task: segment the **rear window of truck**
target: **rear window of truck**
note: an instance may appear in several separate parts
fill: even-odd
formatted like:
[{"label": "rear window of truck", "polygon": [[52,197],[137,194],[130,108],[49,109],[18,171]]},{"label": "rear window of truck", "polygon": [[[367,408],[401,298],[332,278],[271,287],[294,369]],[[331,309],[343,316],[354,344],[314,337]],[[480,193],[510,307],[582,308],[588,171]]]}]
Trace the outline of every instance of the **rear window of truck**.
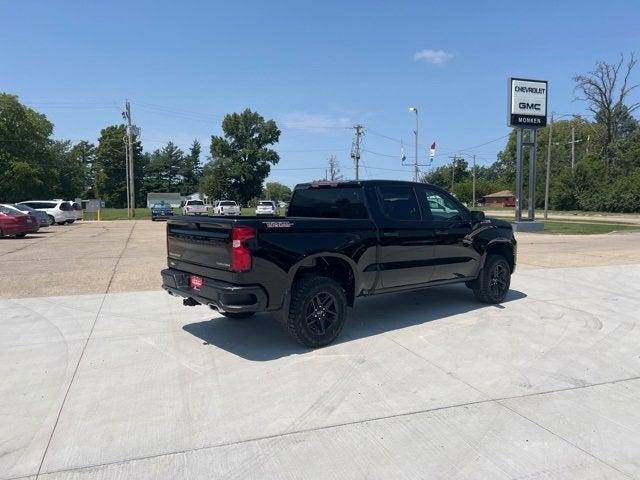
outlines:
[{"label": "rear window of truck", "polygon": [[328,187],[330,188],[311,188],[295,190],[287,215],[294,217],[309,217],[330,218],[353,219],[364,219],[368,218],[367,210],[364,202],[363,191],[360,187],[352,188]]}]

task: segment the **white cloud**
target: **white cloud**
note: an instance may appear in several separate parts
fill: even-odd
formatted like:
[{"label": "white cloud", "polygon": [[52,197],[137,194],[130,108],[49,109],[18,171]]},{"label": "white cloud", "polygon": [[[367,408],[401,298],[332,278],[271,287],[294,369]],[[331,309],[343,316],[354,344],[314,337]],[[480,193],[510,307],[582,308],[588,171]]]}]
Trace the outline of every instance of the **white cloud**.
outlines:
[{"label": "white cloud", "polygon": [[419,51],[414,54],[414,60],[416,61],[423,60],[431,63],[435,65],[441,65],[453,57],[453,54],[444,51],[440,49],[438,50],[428,49],[424,49]]},{"label": "white cloud", "polygon": [[281,118],[276,121],[285,128],[298,129],[310,132],[325,132],[334,129],[340,129],[350,127],[352,122],[350,118],[345,116],[333,116],[325,114],[298,112],[284,113]]}]

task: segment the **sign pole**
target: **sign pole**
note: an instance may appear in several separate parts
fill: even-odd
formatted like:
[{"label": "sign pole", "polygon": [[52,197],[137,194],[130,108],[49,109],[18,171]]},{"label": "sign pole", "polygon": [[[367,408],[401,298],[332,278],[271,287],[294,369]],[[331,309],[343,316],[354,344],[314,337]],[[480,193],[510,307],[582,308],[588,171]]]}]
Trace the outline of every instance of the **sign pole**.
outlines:
[{"label": "sign pole", "polygon": [[515,221],[519,223],[522,219],[521,212],[522,207],[521,203],[523,196],[523,132],[523,128],[517,128],[516,163],[516,183],[515,216]]},{"label": "sign pole", "polygon": [[[509,83],[508,126],[516,128],[517,137],[516,156],[515,218],[514,229],[528,231],[543,230],[544,224],[535,222],[536,193],[536,181],[537,129],[546,126],[547,120],[548,88],[548,81],[518,78],[510,78]],[[526,219],[523,219],[522,212],[524,200],[524,184],[525,166],[524,161],[525,151],[528,152],[527,158],[529,163]]]},{"label": "sign pole", "polygon": [[536,203],[535,199],[536,193],[536,160],[537,138],[537,129],[530,130],[529,145],[529,171],[528,206],[528,221],[535,221],[535,211]]}]

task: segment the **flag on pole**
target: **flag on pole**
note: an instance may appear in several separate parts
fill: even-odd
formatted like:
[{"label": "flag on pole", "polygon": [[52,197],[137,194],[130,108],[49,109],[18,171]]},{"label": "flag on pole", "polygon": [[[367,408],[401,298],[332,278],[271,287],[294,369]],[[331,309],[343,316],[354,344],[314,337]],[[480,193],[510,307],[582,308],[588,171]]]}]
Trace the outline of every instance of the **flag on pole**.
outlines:
[{"label": "flag on pole", "polygon": [[429,154],[432,159],[435,155],[436,149],[436,142],[434,141],[431,146],[430,148],[430,152]]}]

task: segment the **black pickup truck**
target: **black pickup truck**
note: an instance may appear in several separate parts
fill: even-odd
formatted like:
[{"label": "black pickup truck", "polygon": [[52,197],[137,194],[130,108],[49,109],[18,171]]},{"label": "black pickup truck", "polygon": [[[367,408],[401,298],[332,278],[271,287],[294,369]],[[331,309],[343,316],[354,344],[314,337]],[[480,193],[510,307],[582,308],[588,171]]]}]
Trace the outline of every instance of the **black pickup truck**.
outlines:
[{"label": "black pickup truck", "polygon": [[169,219],[167,227],[168,268],[162,271],[163,288],[173,295],[184,297],[184,305],[207,305],[229,318],[245,318],[262,311],[269,311],[282,322],[287,332],[302,344],[311,347],[325,346],[336,338],[344,325],[348,307],[353,307],[355,297],[464,282],[481,302],[499,303],[506,297],[516,262],[516,242],[509,222],[485,218],[483,212],[469,210],[443,189],[427,184],[396,181],[363,181],[306,183],[295,186],[287,217],[176,217]]}]

